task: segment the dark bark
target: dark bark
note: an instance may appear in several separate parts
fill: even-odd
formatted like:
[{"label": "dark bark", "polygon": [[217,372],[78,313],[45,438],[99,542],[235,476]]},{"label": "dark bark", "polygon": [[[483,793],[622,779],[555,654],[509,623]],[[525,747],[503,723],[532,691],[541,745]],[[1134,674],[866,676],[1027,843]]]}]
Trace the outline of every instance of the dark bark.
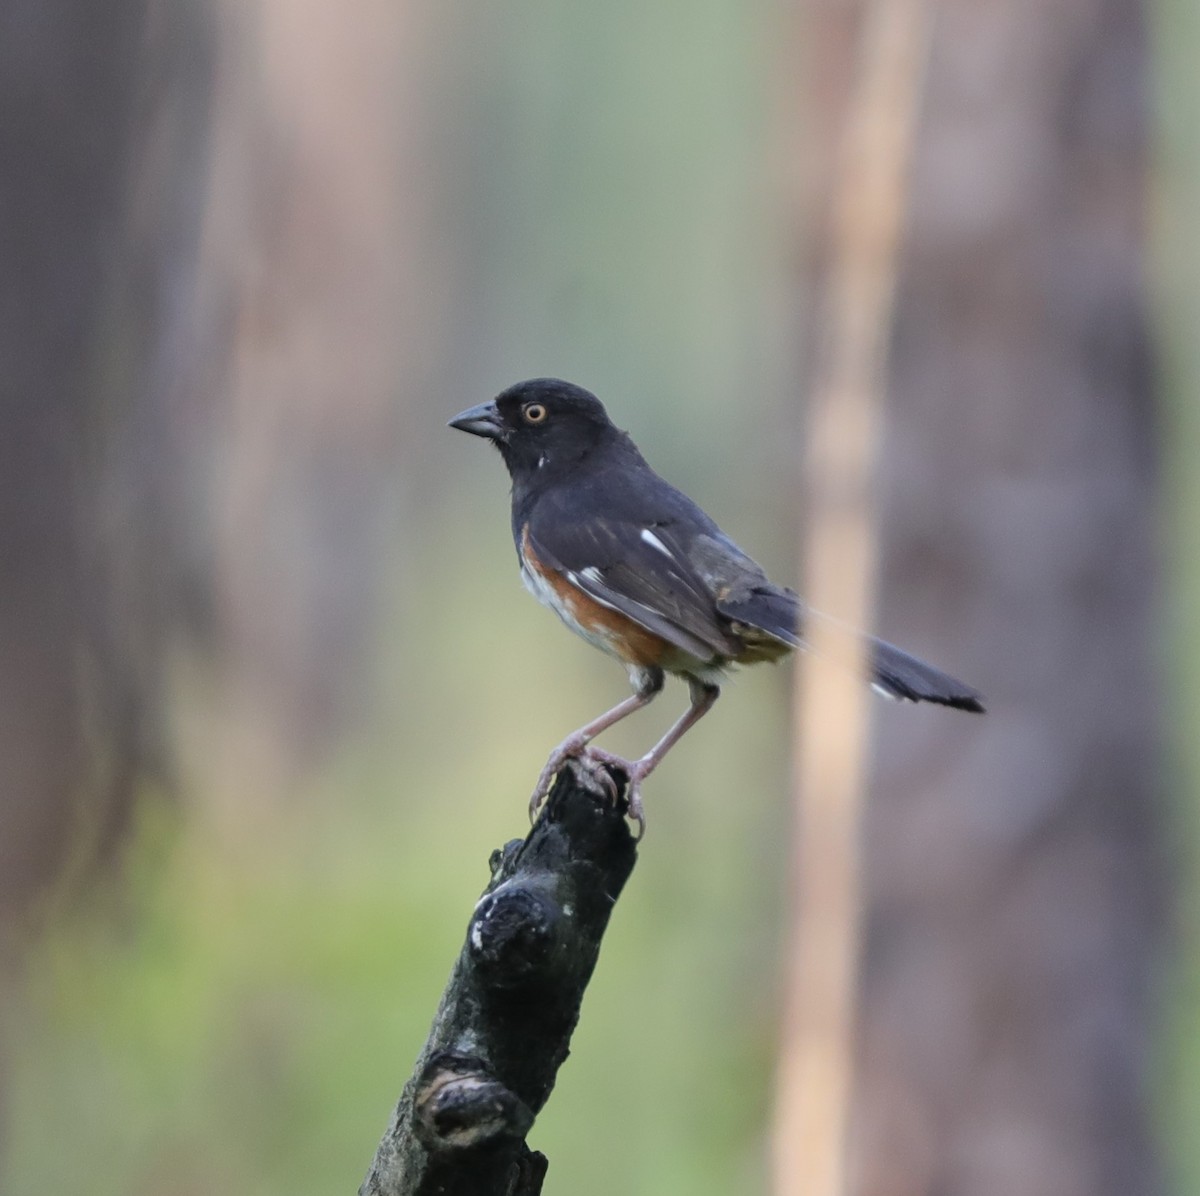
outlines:
[{"label": "dark bark", "polygon": [[171,467],[149,425],[170,360],[165,348],[179,333],[195,257],[210,75],[206,0],[181,3],[13,0],[0,15],[0,359],[0,752],[0,941],[6,950],[63,872],[112,855],[128,822],[139,778],[159,768],[164,574],[169,574],[169,534],[155,522]]},{"label": "dark bark", "polygon": [[525,840],[514,840],[491,856],[492,880],[474,909],[464,942],[426,1042],[359,1193],[364,1196],[538,1196],[547,1165],[546,1158],[525,1145],[525,1137],[551,1092],[559,1066],[564,1062],[611,911],[636,861],[636,846],[624,818],[624,807],[594,796],[570,767],[561,773],[539,820]]}]

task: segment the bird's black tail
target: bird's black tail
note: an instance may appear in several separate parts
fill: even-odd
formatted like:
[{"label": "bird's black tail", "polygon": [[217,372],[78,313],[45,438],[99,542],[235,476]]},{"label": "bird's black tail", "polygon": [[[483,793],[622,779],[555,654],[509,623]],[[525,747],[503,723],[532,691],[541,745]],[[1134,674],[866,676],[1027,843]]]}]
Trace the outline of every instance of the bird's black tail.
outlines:
[{"label": "bird's black tail", "polygon": [[[885,641],[869,636],[872,684],[888,697],[916,702],[929,702],[978,713],[984,712],[981,695],[962,682]],[[737,601],[719,603],[718,608],[731,619],[758,629],[793,647],[806,646],[797,630],[801,621],[802,604],[793,591],[771,586],[757,589],[750,595]],[[828,618],[811,611],[803,611],[803,619]]]},{"label": "bird's black tail", "polygon": [[960,681],[885,641],[872,637],[870,641],[873,684],[888,696],[904,700],[932,702],[963,710],[980,713],[984,712],[981,695]]}]

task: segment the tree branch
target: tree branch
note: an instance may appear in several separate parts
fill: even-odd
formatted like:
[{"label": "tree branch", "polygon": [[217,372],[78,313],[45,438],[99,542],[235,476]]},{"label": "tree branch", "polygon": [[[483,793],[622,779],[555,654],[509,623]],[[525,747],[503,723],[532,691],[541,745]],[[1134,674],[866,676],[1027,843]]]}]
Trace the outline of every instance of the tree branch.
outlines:
[{"label": "tree branch", "polygon": [[492,879],[472,914],[464,944],[442,998],[432,1028],[359,1192],[364,1196],[539,1196],[548,1161],[526,1146],[524,1139],[548,1097],[568,1048],[611,910],[636,862],[636,847],[624,817],[626,805],[595,796],[581,765],[562,770],[542,814],[526,839],[513,841],[491,855]]}]

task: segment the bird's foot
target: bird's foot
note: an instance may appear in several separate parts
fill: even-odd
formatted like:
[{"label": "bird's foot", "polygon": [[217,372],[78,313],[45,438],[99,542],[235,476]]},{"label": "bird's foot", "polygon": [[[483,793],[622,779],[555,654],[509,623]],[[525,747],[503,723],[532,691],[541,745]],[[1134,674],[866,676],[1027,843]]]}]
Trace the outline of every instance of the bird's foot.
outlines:
[{"label": "bird's foot", "polygon": [[623,768],[627,767],[624,760],[609,753],[602,753],[597,749],[588,746],[576,759],[576,775],[581,784],[596,796],[616,806],[620,793],[620,787],[611,772],[609,766],[614,765]]},{"label": "bird's foot", "polygon": [[608,780],[613,800],[617,799],[618,791],[608,766],[619,769],[628,779],[625,791],[628,817],[638,825],[636,840],[640,841],[646,831],[645,814],[641,796],[641,783],[654,765],[645,759],[631,761],[600,748],[591,745],[586,749],[585,758],[601,767],[595,770]]},{"label": "bird's foot", "polygon": [[628,777],[625,793],[627,816],[638,825],[637,841],[645,834],[645,814],[641,796],[641,783],[653,766],[647,759],[631,761],[593,745],[579,735],[571,735],[551,753],[540,775],[529,805],[530,822],[535,820],[551,789],[556,775],[569,760],[577,764],[576,774],[580,783],[598,797],[616,804],[622,791],[611,771],[614,767]]},{"label": "bird's foot", "polygon": [[581,783],[599,796],[615,802],[618,796],[618,789],[616,783],[606,769],[595,767],[598,762],[594,757],[595,749],[589,749],[589,738],[576,731],[553,750],[541,772],[529,803],[529,815],[531,823],[536,820],[539,811],[549,793],[557,774],[568,760],[576,760],[581,766],[577,772]]}]

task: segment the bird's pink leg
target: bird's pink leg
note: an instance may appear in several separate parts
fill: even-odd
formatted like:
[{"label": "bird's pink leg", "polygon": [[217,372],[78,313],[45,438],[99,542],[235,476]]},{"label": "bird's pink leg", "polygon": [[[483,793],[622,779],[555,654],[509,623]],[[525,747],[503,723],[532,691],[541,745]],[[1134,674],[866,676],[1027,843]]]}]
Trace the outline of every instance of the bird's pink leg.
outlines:
[{"label": "bird's pink leg", "polygon": [[712,708],[720,693],[718,686],[690,679],[691,704],[689,708],[648,752],[636,761],[630,762],[598,749],[590,749],[589,754],[603,762],[615,764],[628,773],[629,781],[626,795],[629,807],[629,817],[639,824],[638,840],[645,832],[645,818],[640,789],[642,782],[652,773],[668,752],[696,722]]},{"label": "bird's pink leg", "polygon": [[[536,818],[537,812],[548,794],[555,776],[567,760],[583,758],[590,743],[595,737],[636,711],[645,707],[661,692],[663,681],[661,673],[647,673],[636,692],[567,737],[552,752],[539,776],[529,807],[531,821]],[[597,783],[603,786],[608,796],[615,801],[617,797],[617,786],[607,771],[597,770],[589,774]],[[605,762],[614,762],[627,771],[632,766],[622,759],[606,755]]]}]

